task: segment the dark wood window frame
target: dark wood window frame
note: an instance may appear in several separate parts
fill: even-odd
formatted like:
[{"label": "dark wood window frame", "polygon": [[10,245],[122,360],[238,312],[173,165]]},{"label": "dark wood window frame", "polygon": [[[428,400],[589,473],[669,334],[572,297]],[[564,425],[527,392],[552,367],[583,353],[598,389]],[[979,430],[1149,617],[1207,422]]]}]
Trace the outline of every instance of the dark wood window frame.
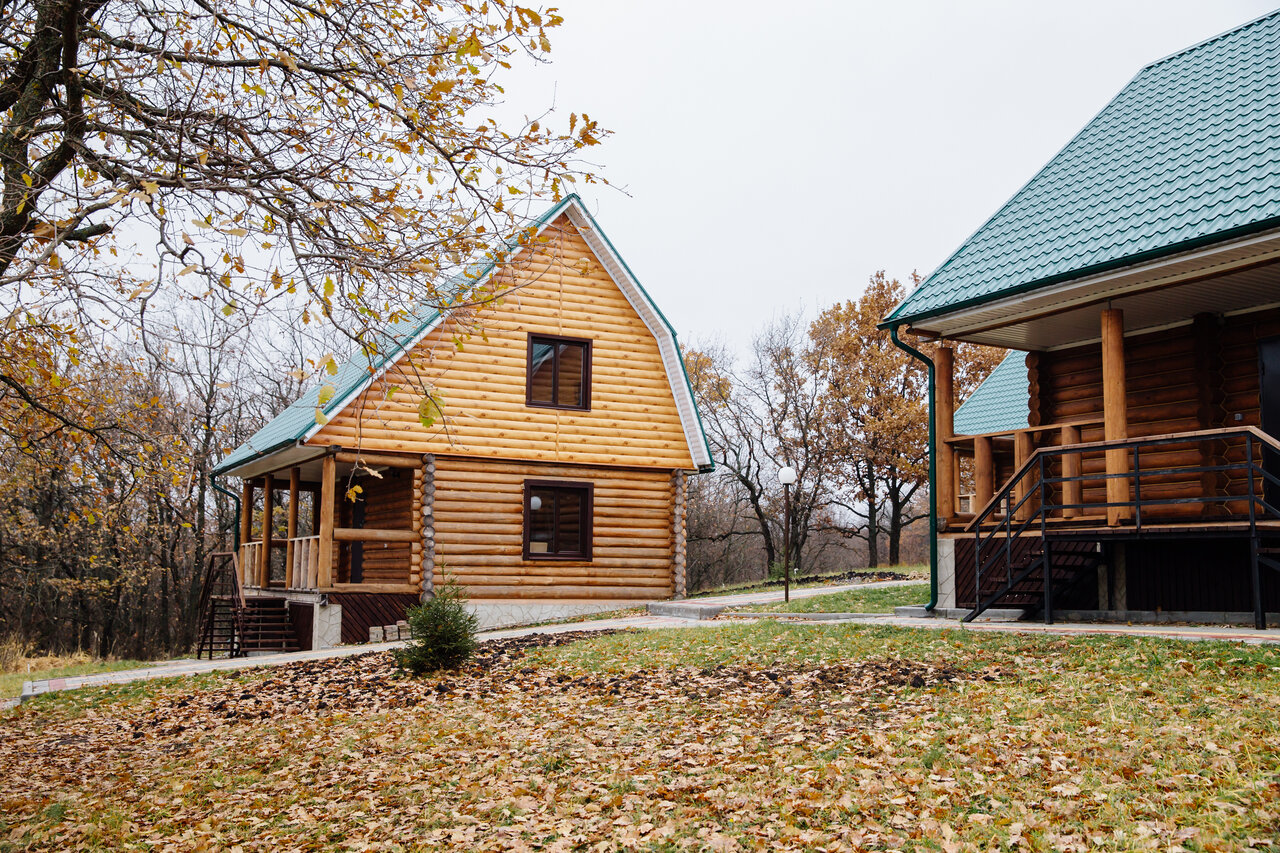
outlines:
[{"label": "dark wood window frame", "polygon": [[[593,482],[532,479],[524,481],[523,496],[523,558],[528,561],[577,561],[588,562],[593,559],[593,520],[594,486]],[[532,522],[530,503],[533,489],[546,489],[581,492],[580,523],[582,546],[579,552],[571,553],[532,553],[530,549],[531,542]]]},{"label": "dark wood window frame", "polygon": [[[526,367],[526,405],[532,407],[561,409],[579,411],[591,411],[591,381],[592,341],[587,339],[545,334],[536,334],[530,333],[528,337]],[[536,341],[553,345],[565,343],[584,346],[582,378],[583,405],[568,405],[555,402],[534,401],[533,394],[534,348]],[[553,393],[558,395],[560,361],[557,349],[553,362],[552,387]]]}]

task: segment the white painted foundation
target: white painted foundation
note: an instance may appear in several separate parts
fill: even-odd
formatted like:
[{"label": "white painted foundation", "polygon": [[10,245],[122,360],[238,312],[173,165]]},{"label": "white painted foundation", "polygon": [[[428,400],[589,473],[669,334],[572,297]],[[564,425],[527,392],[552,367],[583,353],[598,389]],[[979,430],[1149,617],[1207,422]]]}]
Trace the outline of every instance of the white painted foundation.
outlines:
[{"label": "white painted foundation", "polygon": [[544,600],[534,601],[473,601],[467,603],[468,609],[476,615],[479,621],[478,629],[483,631],[534,624],[544,622],[583,616],[626,608],[643,607],[648,603],[644,601],[618,601],[596,602]]}]

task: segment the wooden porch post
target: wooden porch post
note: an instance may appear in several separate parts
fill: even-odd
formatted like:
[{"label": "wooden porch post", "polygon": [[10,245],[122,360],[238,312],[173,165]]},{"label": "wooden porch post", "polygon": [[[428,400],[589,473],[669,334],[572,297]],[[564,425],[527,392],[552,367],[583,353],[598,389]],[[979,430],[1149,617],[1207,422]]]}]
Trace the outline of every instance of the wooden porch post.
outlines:
[{"label": "wooden porch post", "polygon": [[320,502],[319,534],[318,586],[324,590],[332,586],[336,475],[336,459],[331,453],[323,457]]},{"label": "wooden porch post", "polygon": [[[1077,454],[1062,455],[1062,474],[1063,478],[1079,477],[1081,472],[1081,456]],[[1063,483],[1062,501],[1064,505],[1082,503],[1082,492],[1081,481]],[[1080,427],[1071,425],[1064,425],[1061,430],[1060,439],[1060,444],[1064,446],[1080,443]],[[1063,510],[1063,518],[1076,517],[1082,513],[1082,509],[1078,507],[1073,508],[1066,505]]]},{"label": "wooden porch post", "polygon": [[289,499],[286,554],[285,563],[285,588],[293,588],[295,580],[294,575],[295,543],[298,533],[298,508],[300,477],[300,472],[298,467],[290,468],[289,491]]},{"label": "wooden porch post", "polygon": [[995,476],[992,447],[992,439],[988,437],[979,437],[974,439],[974,465],[975,481],[974,492],[975,514],[988,504],[994,494]]},{"label": "wooden porch post", "polygon": [[[1030,430],[1021,430],[1014,433],[1014,463],[1015,471],[1022,468],[1034,451],[1032,436]],[[1012,499],[1015,507],[1022,501],[1029,491],[1026,477],[1024,476],[1015,483]],[[1028,502],[1015,510],[1014,515],[1017,520],[1021,521],[1029,518],[1032,507]]]},{"label": "wooden porch post", "polygon": [[955,495],[955,452],[949,441],[954,436],[954,350],[949,346],[938,346],[934,358],[935,374],[936,448],[938,459],[936,483],[938,492],[937,499],[937,511],[940,519],[944,521],[956,515]]},{"label": "wooden porch post", "polygon": [[[247,478],[242,481],[242,494],[240,528],[240,542],[242,546],[252,542],[252,518],[254,491],[254,485],[251,479]],[[237,561],[239,568],[241,585],[247,585],[256,570],[256,566],[252,567],[243,564],[243,548],[237,555]]]},{"label": "wooden porch post", "polygon": [[264,504],[262,522],[262,548],[259,556],[258,577],[258,587],[266,589],[269,585],[270,559],[273,531],[272,517],[273,511],[274,476],[269,473],[264,476]]},{"label": "wooden porch post", "polygon": [[[1104,437],[1106,441],[1120,441],[1127,438],[1127,411],[1123,331],[1123,312],[1119,309],[1104,309],[1101,314],[1101,347],[1103,382]],[[1108,503],[1127,503],[1130,499],[1130,487],[1126,478],[1114,476],[1128,474],[1128,453],[1123,449],[1106,451],[1106,472],[1108,476],[1106,492]],[[1130,515],[1127,507],[1108,507],[1107,516],[1109,525],[1116,526]]]}]

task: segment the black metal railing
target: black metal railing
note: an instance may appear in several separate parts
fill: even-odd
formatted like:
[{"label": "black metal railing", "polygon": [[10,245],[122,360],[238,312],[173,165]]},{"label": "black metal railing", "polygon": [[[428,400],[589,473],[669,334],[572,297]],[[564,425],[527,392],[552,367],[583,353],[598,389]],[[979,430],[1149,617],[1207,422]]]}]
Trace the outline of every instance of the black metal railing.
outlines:
[{"label": "black metal railing", "polygon": [[[1054,566],[1050,533],[1098,525],[1099,517],[1085,515],[1086,511],[1105,510],[1111,518],[1104,523],[1109,529],[1141,535],[1148,524],[1173,506],[1221,504],[1223,512],[1210,521],[1242,523],[1251,541],[1252,584],[1257,628],[1266,628],[1259,568],[1264,565],[1280,572],[1280,554],[1261,550],[1258,521],[1280,521],[1280,511],[1271,501],[1280,491],[1280,441],[1252,426],[1119,440],[1084,443],[1037,449],[980,511],[966,528],[975,534],[975,607],[964,619],[969,622],[1040,571],[1043,578],[1044,620],[1052,622]],[[1240,461],[1227,461],[1228,452],[1201,455],[1222,461],[1207,464],[1142,468],[1144,453],[1203,442],[1234,444],[1245,451]],[[1229,485],[1237,475],[1248,483],[1245,490],[1207,489],[1196,495],[1166,496],[1154,493],[1154,477],[1225,476]],[[1115,473],[1082,473],[1085,454],[1126,452],[1129,470]],[[1125,500],[1084,501],[1084,485],[1105,485],[1117,480],[1125,482],[1128,496]],[[1038,533],[1040,548],[1015,562],[1014,543],[1022,537]],[[1081,473],[1066,474],[1066,460],[1076,456]],[[992,573],[1003,570],[1004,576],[991,583]],[[1080,495],[1073,501],[1065,500],[1069,491]],[[984,574],[990,590],[984,596]],[[1184,518],[1169,523],[1189,525]],[[1232,509],[1244,503],[1243,511]]]},{"label": "black metal railing", "polygon": [[[241,584],[237,555],[233,552],[216,552],[209,555],[202,587],[199,609],[201,621],[198,632],[197,659],[207,652],[211,660],[216,650],[226,651],[228,657],[242,657],[241,641],[245,635],[245,616],[246,604]],[[220,638],[218,633],[220,629],[227,633]],[[226,639],[224,643],[219,644],[219,639]]]}]

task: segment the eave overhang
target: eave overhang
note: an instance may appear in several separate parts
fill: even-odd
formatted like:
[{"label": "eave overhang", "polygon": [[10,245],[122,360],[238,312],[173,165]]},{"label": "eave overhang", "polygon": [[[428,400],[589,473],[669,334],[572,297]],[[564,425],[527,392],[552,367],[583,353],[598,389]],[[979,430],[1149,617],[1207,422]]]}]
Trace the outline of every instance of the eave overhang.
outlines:
[{"label": "eave overhang", "polygon": [[880,326],[904,325],[910,333],[929,338],[942,338],[1023,350],[1050,350],[1085,344],[1099,339],[1098,312],[1108,306],[1125,310],[1126,335],[1186,324],[1201,312],[1228,315],[1258,310],[1280,302],[1280,222],[1271,222],[1266,229],[1160,255],[1155,258],[1130,258],[1126,264],[1060,281],[1034,283],[997,298],[956,305],[914,317],[885,319]]}]

